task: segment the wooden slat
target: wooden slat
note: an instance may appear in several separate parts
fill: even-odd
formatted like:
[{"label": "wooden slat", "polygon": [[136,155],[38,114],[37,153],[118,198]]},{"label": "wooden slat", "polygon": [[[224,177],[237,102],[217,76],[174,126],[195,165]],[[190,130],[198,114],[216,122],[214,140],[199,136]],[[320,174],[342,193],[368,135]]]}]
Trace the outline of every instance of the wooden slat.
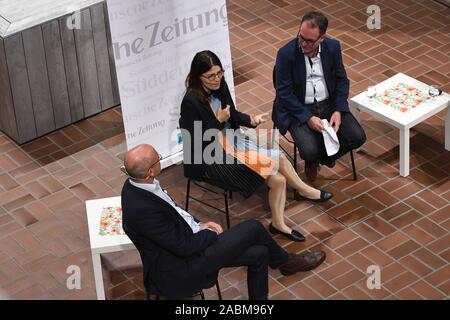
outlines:
[{"label": "wooden slat", "polygon": [[65,70],[69,99],[72,123],[78,121],[84,118],[83,102],[82,97],[76,49],[73,30],[67,28],[66,22],[67,16],[59,18],[60,32],[61,36]]},{"label": "wooden slat", "polygon": [[101,111],[101,106],[99,89],[94,45],[90,13],[89,9],[81,10],[81,29],[74,29],[75,40],[77,51],[78,63],[81,86],[85,117],[90,116]]},{"label": "wooden slat", "polygon": [[38,26],[22,32],[30,88],[35,119],[37,135],[40,136],[55,129],[55,125],[52,101],[50,91],[44,47],[41,28],[42,27]]},{"label": "wooden slat", "polygon": [[113,95],[114,106],[119,105],[120,103],[120,97],[118,85],[117,76],[114,57],[114,53],[112,45],[112,39],[110,29],[110,25],[107,4],[106,0],[103,4],[104,6],[104,12],[106,27],[106,32],[108,44],[108,49],[109,57],[111,72],[112,83]]},{"label": "wooden slat", "polygon": [[19,138],[17,127],[16,119],[9,80],[6,58],[3,39],[0,39],[0,129],[13,139],[18,142]]},{"label": "wooden slat", "polygon": [[34,118],[34,113],[32,105],[31,94],[29,86],[25,57],[23,46],[22,35],[19,33],[4,39],[4,43],[10,81],[16,116],[19,137],[18,144],[32,139],[36,137],[36,128]]},{"label": "wooden slat", "polygon": [[114,106],[114,101],[110,66],[109,59],[108,46],[106,33],[106,29],[103,4],[101,3],[90,7],[91,17],[95,50],[100,94],[102,110],[104,110]]},{"label": "wooden slat", "polygon": [[56,128],[60,128],[71,123],[71,117],[68,92],[67,87],[64,65],[61,40],[59,28],[59,24],[57,20],[54,20],[50,22],[42,25],[42,29],[45,51],[47,62],[47,67],[49,79]]}]

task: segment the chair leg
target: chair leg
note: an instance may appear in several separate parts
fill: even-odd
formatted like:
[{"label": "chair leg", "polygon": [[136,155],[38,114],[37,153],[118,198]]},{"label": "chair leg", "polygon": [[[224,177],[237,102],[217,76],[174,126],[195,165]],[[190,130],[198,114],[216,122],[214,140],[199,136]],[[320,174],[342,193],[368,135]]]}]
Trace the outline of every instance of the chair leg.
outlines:
[{"label": "chair leg", "polygon": [[275,140],[275,135],[276,125],[275,124],[273,125],[272,136],[271,147],[273,150],[274,146]]},{"label": "chair leg", "polygon": [[[294,157],[293,155],[294,162],[293,166],[296,173],[297,171],[297,148],[295,144],[295,141],[293,144]],[[295,199],[297,192],[298,191],[294,189],[293,194],[294,199]]]},{"label": "chair leg", "polygon": [[203,300],[204,302],[205,298],[203,291],[200,291],[200,295],[202,300]]},{"label": "chair leg", "polygon": [[189,204],[190,188],[191,179],[189,178],[188,177],[187,187],[186,196],[185,207],[185,211],[188,211]]},{"label": "chair leg", "polygon": [[294,153],[294,170],[297,171],[297,148],[294,142],[294,149],[293,147],[294,151],[293,149]]},{"label": "chair leg", "polygon": [[352,166],[354,181],[358,180],[357,179],[357,176],[356,171],[354,159],[353,150],[351,150],[350,153]]},{"label": "chair leg", "polygon": [[218,280],[216,280],[216,284],[217,292],[219,300],[222,300],[222,297],[220,288]]},{"label": "chair leg", "polygon": [[224,192],[225,209],[227,224],[227,229],[230,229],[230,220],[229,216],[228,199],[228,192],[226,189]]}]

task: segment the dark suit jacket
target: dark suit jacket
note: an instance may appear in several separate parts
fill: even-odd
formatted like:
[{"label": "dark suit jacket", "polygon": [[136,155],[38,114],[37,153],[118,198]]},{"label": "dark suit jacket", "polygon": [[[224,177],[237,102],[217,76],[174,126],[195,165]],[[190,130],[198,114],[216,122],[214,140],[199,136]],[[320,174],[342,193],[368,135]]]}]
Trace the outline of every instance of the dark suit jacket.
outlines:
[{"label": "dark suit jacket", "polygon": [[[208,141],[202,141],[203,136],[206,130],[214,128],[220,130],[224,129],[225,123],[220,123],[211,109],[208,103],[204,103],[198,99],[188,91],[183,98],[181,105],[181,116],[179,122],[181,129],[185,129],[191,138],[190,149],[188,143],[188,138],[183,133],[184,155],[184,175],[188,177],[200,179],[205,171],[207,164],[204,163],[202,155],[204,150],[210,143],[214,143],[215,139]],[[226,108],[227,105],[230,105],[230,117],[228,121],[232,129],[237,129],[241,126],[251,127],[251,120],[250,116],[244,113],[237,111],[234,104],[229,91],[227,89],[227,94],[223,97],[219,97],[222,104],[222,108]],[[200,122],[202,127],[201,136],[194,136],[194,122]],[[202,143],[196,143],[192,140],[201,141]],[[193,164],[197,163],[199,159],[200,164]]]},{"label": "dark suit jacket", "polygon": [[139,251],[143,263],[144,281],[147,291],[154,287],[165,296],[171,299],[175,299],[189,296],[203,289],[208,281],[205,271],[206,260],[203,251],[217,239],[217,234],[209,230],[203,230],[194,234],[191,228],[171,205],[152,193],[134,186],[127,180],[124,184],[121,196],[123,215],[123,229]]},{"label": "dark suit jacket", "polygon": [[[301,124],[305,123],[313,115],[305,105],[306,79],[306,69],[304,55],[298,45],[298,38],[292,40],[278,51],[276,62],[276,97],[273,108],[272,119],[282,134],[285,134],[290,125],[293,118],[297,119]],[[324,75],[328,91],[331,104],[335,106],[335,111],[348,112],[349,81],[347,77],[342,59],[341,50],[339,41],[327,38],[321,44],[321,57]]]}]

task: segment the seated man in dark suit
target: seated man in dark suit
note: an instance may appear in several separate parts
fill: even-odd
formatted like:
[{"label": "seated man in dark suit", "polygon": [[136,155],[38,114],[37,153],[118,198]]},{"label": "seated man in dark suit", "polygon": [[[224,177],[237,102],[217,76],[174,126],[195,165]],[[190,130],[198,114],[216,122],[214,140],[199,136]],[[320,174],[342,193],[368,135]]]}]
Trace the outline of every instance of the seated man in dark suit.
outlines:
[{"label": "seated man in dark suit", "polygon": [[143,262],[144,282],[148,293],[152,287],[171,300],[190,296],[206,287],[208,279],[215,278],[222,267],[248,266],[248,289],[249,299],[268,299],[268,266],[279,269],[283,275],[291,275],[300,271],[309,271],[320,265],[325,259],[325,253],[321,251],[312,252],[303,255],[289,254],[274,241],[259,221],[250,220],[223,231],[220,225],[213,222],[200,222],[178,206],[162,188],[155,178],[161,171],[160,158],[153,147],[144,143],[128,151],[124,158],[125,170],[129,177],[124,184],[122,192],[123,229],[139,251]]},{"label": "seated man in dark suit", "polygon": [[[299,150],[300,155],[305,161],[305,173],[308,180],[314,181],[317,175],[319,162],[333,168],[336,159],[353,149],[358,148],[366,141],[365,132],[350,112],[348,107],[349,83],[342,59],[340,43],[336,40],[325,37],[328,21],[326,17],[320,12],[310,12],[303,17],[297,37],[288,43],[278,51],[276,62],[276,98],[274,104],[272,118],[283,135],[289,130]],[[325,149],[322,133],[324,126],[321,119],[326,119],[337,134],[340,144],[338,152],[334,155],[328,156]]]}]

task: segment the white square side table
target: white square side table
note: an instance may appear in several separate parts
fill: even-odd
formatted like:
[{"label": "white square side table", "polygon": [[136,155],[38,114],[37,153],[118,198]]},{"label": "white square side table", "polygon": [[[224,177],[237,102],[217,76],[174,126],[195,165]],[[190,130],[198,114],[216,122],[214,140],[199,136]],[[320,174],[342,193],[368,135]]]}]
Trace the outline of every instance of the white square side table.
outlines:
[{"label": "white square side table", "polygon": [[86,205],[90,242],[93,263],[94,275],[97,297],[98,300],[105,300],[105,293],[103,279],[101,260],[101,253],[115,252],[133,249],[135,249],[134,245],[126,235],[101,236],[99,233],[99,229],[101,217],[101,214],[103,207],[121,207],[121,196],[116,197],[106,198],[86,201]]},{"label": "white square side table", "polygon": [[[410,139],[410,129],[416,125],[441,111],[447,109],[445,120],[445,149],[450,151],[450,111],[449,104],[450,96],[444,93],[434,98],[420,104],[408,111],[402,112],[373,99],[368,98],[364,91],[350,99],[350,109],[359,122],[359,112],[364,111],[377,118],[398,128],[400,132],[400,159],[399,163],[400,167],[400,175],[404,177],[409,175]],[[391,88],[399,83],[405,83],[414,87],[428,94],[429,85],[426,84],[404,74],[399,73],[377,85],[376,84],[377,94]]]}]

